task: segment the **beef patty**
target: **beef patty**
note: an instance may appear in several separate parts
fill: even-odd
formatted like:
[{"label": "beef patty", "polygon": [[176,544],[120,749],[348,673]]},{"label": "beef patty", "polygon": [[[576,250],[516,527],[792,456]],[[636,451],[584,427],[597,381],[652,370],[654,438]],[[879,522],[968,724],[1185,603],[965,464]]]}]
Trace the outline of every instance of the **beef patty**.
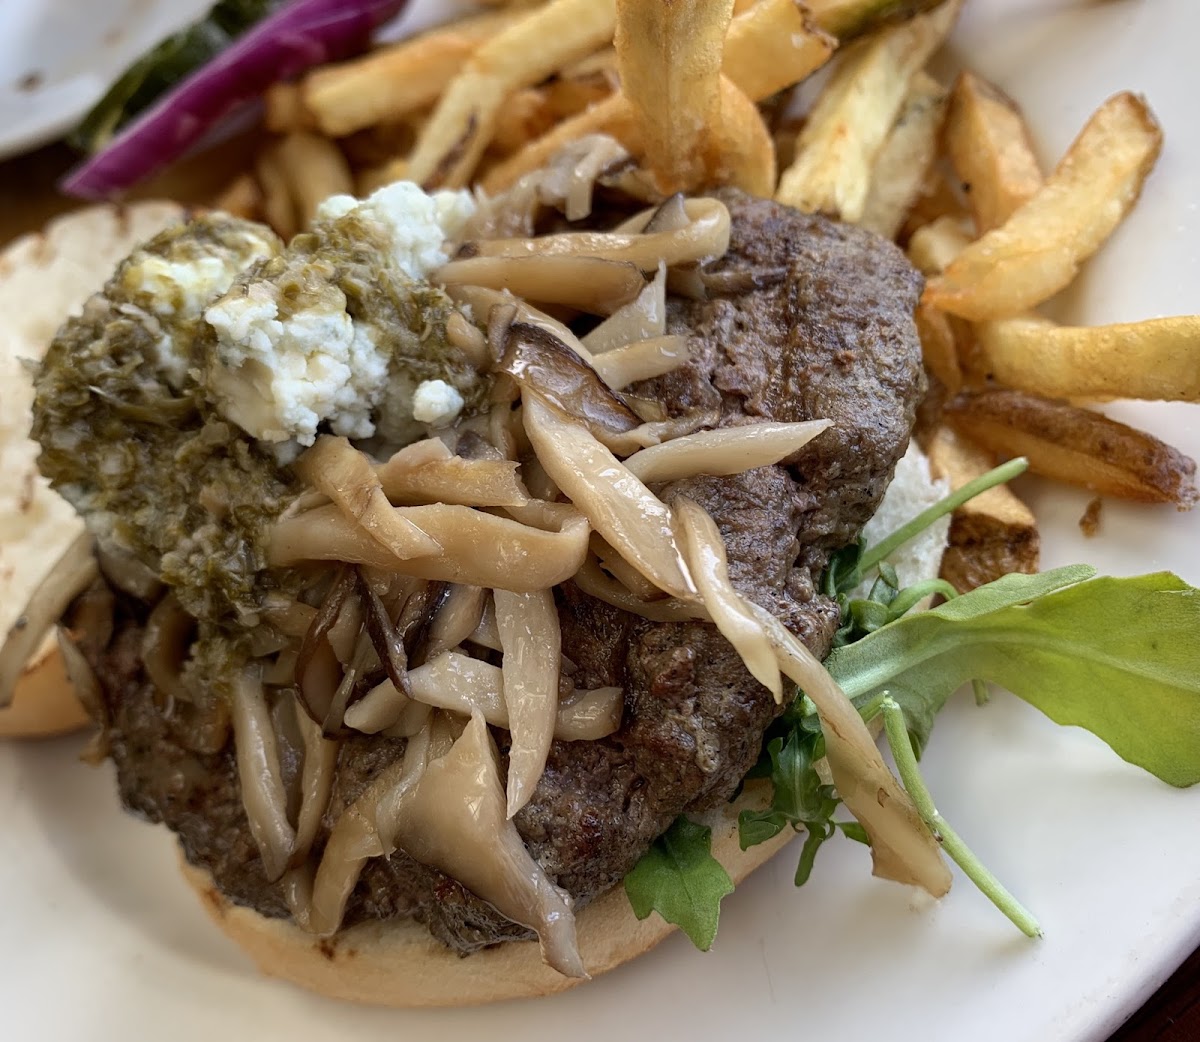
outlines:
[{"label": "beef patty", "polygon": [[[672,413],[706,408],[721,425],[828,417],[834,425],[786,463],[731,477],[686,479],[655,490],[666,500],[686,493],[714,516],[727,546],[731,578],[741,592],[779,616],[816,654],[825,656],[838,621],[837,607],[814,587],[830,553],[851,542],[874,511],[908,442],[923,380],[912,314],[922,282],[898,249],[869,232],[726,191],[733,220],[730,250],[713,268],[709,300],[672,299],[668,331],[689,336],[692,355],[685,367],[633,389],[663,402]],[[709,623],[652,623],[594,600],[568,583],[556,591],[564,642],[578,668],[577,687],[621,686],[625,691],[623,725],[604,741],[554,742],[543,778],[515,822],[533,857],[581,905],[622,878],[679,813],[727,801],[756,758],[764,730],[778,711],[768,691],[751,678],[733,649]],[[177,831],[188,860],[207,869],[225,895],[270,917],[288,914],[279,886],[267,882],[243,811],[231,745],[216,753],[199,752],[185,718],[164,712],[138,660],[141,608],[123,605],[115,637],[95,664],[103,682],[121,796],[127,808]],[[434,935],[461,951],[527,934],[448,877],[399,854],[368,863],[348,906],[346,922],[408,915],[426,923]],[[342,742],[333,799],[315,849],[319,852],[338,813],[376,774],[403,754],[404,740],[361,735]]]}]

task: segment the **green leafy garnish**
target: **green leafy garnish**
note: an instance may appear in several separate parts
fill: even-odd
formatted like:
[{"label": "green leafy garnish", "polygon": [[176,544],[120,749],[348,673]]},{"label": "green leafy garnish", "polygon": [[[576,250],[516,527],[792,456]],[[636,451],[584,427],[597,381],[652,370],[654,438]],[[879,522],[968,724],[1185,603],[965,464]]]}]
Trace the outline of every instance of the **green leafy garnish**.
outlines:
[{"label": "green leafy garnish", "polygon": [[1056,722],[1083,727],[1100,737],[1123,758],[1180,788],[1200,782],[1200,592],[1168,572],[1129,578],[1096,577],[1089,566],[1071,566],[1038,575],[1011,574],[927,612],[905,617],[831,654],[825,665],[853,699],[866,699],[885,691],[904,709],[906,724],[920,746],[927,742],[934,715],[960,685],[975,679],[990,681],[1025,699]]},{"label": "green leafy garnish", "polygon": [[625,890],[637,919],[644,919],[655,910],[667,921],[680,927],[700,950],[709,951],[716,934],[721,900],[735,889],[728,873],[711,854],[711,829],[680,815],[665,834],[659,838],[625,878]]}]

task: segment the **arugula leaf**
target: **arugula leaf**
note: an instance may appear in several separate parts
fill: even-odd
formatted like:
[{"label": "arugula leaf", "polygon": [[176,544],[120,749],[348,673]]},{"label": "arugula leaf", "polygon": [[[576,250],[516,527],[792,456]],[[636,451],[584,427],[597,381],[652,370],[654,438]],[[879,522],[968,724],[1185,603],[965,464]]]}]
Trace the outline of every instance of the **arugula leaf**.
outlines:
[{"label": "arugula leaf", "polygon": [[929,611],[897,620],[832,653],[825,665],[855,702],[886,692],[903,708],[906,724],[920,745],[927,741],[933,716],[959,686],[974,679],[988,680],[1025,699],[1056,722],[1084,727],[1105,741],[1120,757],[1181,788],[1200,781],[1200,591],[1167,572],[1131,578],[1096,578],[1089,566],[1071,566],[1038,575],[1009,575]]},{"label": "arugula leaf", "polygon": [[786,827],[807,830],[795,879],[797,887],[808,880],[817,851],[822,843],[833,835],[832,815],[840,804],[832,786],[823,783],[813,766],[823,755],[823,742],[819,734],[795,729],[786,736],[772,739],[766,747],[771,766],[770,777],[775,792],[770,807],[762,811],[743,811],[739,816],[739,843],[742,850],[775,837]]},{"label": "arugula leaf", "polygon": [[721,900],[735,889],[727,872],[711,854],[711,829],[680,815],[665,834],[658,839],[624,880],[625,890],[635,914],[640,921],[656,911],[667,921],[680,927],[700,950],[709,951],[716,934]]}]

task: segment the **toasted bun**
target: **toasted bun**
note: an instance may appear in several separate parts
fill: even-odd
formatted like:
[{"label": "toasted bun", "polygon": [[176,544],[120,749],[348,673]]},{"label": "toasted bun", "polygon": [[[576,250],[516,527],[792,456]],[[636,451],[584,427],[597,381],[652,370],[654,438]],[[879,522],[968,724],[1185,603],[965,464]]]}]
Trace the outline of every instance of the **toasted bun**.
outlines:
[{"label": "toasted bun", "polygon": [[[462,958],[435,940],[424,927],[411,921],[364,923],[327,939],[316,938],[287,921],[266,918],[221,896],[207,872],[183,862],[183,872],[217,925],[254,959],[262,972],[326,996],[360,1003],[401,1008],[471,1005],[561,992],[584,982],[561,975],[543,964],[537,942],[509,942]],[[585,908],[578,916],[578,942],[586,968],[594,978],[648,951],[676,929],[656,914],[640,922],[634,915],[622,887],[618,885]],[[765,806],[764,785],[749,786],[737,801],[698,818],[713,828],[712,851],[737,884],[787,843],[794,835],[789,829],[774,839],[743,852],[738,843],[737,816],[740,811]]]},{"label": "toasted bun", "polygon": [[[117,265],[134,247],[181,218],[186,211],[173,203],[145,202],[122,207],[112,205],[92,207],[56,219],[42,232],[21,237],[0,253],[0,591],[0,637],[8,633],[48,571],[80,533],[83,525],[69,505],[50,489],[37,470],[38,446],[29,439],[33,387],[24,362],[40,360],[60,323],[80,310],[89,295],[99,290]],[[0,737],[55,735],[82,725],[86,717],[70,690],[54,637],[50,634],[30,660],[16,686],[12,705],[0,711]]]}]

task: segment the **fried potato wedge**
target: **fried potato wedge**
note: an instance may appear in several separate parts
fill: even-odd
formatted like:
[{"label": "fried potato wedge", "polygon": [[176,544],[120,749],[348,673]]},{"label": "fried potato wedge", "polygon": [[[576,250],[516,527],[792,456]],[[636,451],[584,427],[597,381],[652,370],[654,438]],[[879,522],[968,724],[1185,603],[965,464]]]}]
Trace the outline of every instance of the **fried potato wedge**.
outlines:
[{"label": "fried potato wedge", "polygon": [[471,17],[347,62],[320,67],[305,78],[300,88],[303,104],[322,133],[332,136],[343,136],[378,123],[395,120],[434,103],[476,50],[488,39],[512,24],[518,16],[511,12],[491,12]]},{"label": "fried potato wedge", "polygon": [[944,310],[976,321],[1015,315],[1037,305],[1068,285],[1082,265],[1107,239],[1133,205],[1162,147],[1162,132],[1144,100],[1125,91],[1106,101],[1087,123],[1044,186],[999,227],[992,229],[966,248],[925,291],[926,300]]},{"label": "fried potato wedge", "polygon": [[946,151],[957,175],[963,184],[980,233],[1001,225],[1042,187],[1044,180],[1033,146],[1031,134],[1015,102],[994,85],[968,71],[963,71],[954,85],[947,113],[944,138]]},{"label": "fried potato wedge", "polygon": [[1107,397],[1200,402],[1200,316],[1190,315],[1094,327],[1064,327],[1042,317],[1032,316],[977,323],[976,336],[982,363],[1000,384],[1053,397],[1076,398]]},{"label": "fried potato wedge", "polygon": [[1194,461],[1153,436],[1086,409],[1013,390],[992,390],[957,398],[944,408],[944,422],[988,451],[1004,457],[1026,456],[1033,472],[1119,498],[1150,503],[1172,503],[1187,509],[1197,500]]},{"label": "fried potato wedge", "polygon": [[801,82],[827,62],[836,48],[838,40],[821,29],[798,0],[761,0],[734,19],[726,36],[721,72],[754,101],[761,101],[794,84]]},{"label": "fried potato wedge", "polygon": [[277,82],[267,89],[263,96],[263,126],[272,133],[285,133],[298,130],[309,129],[313,126],[313,119],[306,107],[300,86],[290,82]]},{"label": "fried potato wedge", "polygon": [[910,261],[926,276],[941,274],[973,240],[961,217],[945,215],[916,230],[910,238],[907,250]]},{"label": "fried potato wedge", "polygon": [[585,57],[611,40],[616,24],[616,0],[552,0],[547,5],[532,10],[479,47],[441,95],[432,116],[422,131],[409,161],[409,176],[420,184],[459,188],[469,183],[482,154],[492,139],[500,109],[513,91],[536,85],[565,65]]},{"label": "fried potato wedge", "polygon": [[714,129],[709,158],[708,184],[735,185],[753,195],[768,198],[774,193],[776,176],[776,158],[774,140],[754,102],[724,75],[720,77],[720,118]]},{"label": "fried potato wedge", "polygon": [[806,5],[821,28],[844,42],[892,24],[904,22],[937,6],[942,0],[806,0]]},{"label": "fried potato wedge", "polygon": [[645,151],[645,162],[660,190],[666,193],[693,190],[705,181],[708,167],[707,157],[713,149],[711,130],[721,119],[720,73],[724,40],[733,12],[733,0],[674,0],[670,3],[617,0],[617,17],[614,41],[622,90],[632,110]]},{"label": "fried potato wedge", "polygon": [[[1034,516],[1027,506],[1006,486],[996,486],[969,501],[953,513],[946,550],[941,563],[941,577],[963,593],[1013,572],[1036,573],[1039,567],[1040,539]],[[926,448],[932,476],[948,480],[953,491],[989,471],[994,465],[993,456],[944,426],[936,432]]]},{"label": "fried potato wedge", "polygon": [[947,89],[923,71],[918,71],[913,77],[899,115],[873,164],[867,197],[859,224],[889,239],[895,238],[910,211],[920,195],[937,154],[940,134],[946,111]]},{"label": "fried potato wedge", "polygon": [[927,304],[920,304],[913,315],[921,343],[924,365],[941,383],[949,394],[957,394],[963,386],[963,374],[960,362],[955,331],[948,316]]},{"label": "fried potato wedge", "polygon": [[857,223],[863,215],[874,162],[903,104],[911,79],[950,32],[961,6],[960,0],[951,0],[935,10],[855,45],[826,84],[797,140],[795,160],[781,175],[777,200],[808,212],[823,212]]}]

